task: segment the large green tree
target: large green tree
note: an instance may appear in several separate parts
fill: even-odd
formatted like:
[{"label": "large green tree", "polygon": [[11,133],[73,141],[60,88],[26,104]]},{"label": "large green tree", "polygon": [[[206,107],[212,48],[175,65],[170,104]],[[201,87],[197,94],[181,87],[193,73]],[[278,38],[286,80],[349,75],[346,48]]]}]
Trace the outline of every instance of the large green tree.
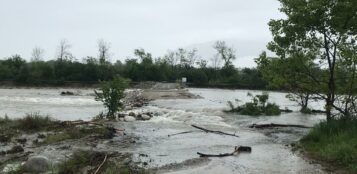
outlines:
[{"label": "large green tree", "polygon": [[[312,82],[315,88],[310,90],[326,101],[326,106],[327,120],[331,120],[334,115],[334,110],[344,115],[351,115],[350,110],[346,110],[340,107],[338,103],[350,103],[352,102],[341,97],[343,87],[337,85],[338,80],[337,73],[341,68],[347,68],[341,65],[342,62],[349,67],[356,66],[352,63],[355,56],[346,56],[356,54],[357,15],[357,0],[279,0],[282,6],[279,10],[287,16],[283,19],[271,20],[269,24],[273,37],[273,41],[269,43],[268,48],[275,53],[282,59],[289,59],[297,57],[303,57],[316,64],[326,72],[322,77],[317,77],[308,71],[300,72]],[[355,81],[354,77],[345,75],[343,78],[350,82]]]}]

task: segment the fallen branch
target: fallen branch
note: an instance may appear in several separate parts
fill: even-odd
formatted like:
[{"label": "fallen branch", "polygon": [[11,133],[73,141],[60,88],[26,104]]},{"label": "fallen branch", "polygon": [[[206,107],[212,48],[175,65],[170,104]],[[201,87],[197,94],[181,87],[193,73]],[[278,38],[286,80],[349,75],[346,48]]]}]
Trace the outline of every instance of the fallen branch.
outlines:
[{"label": "fallen branch", "polygon": [[233,156],[239,154],[241,152],[251,152],[251,147],[245,146],[236,146],[233,152],[231,153],[215,154],[206,154],[198,152],[196,153],[201,157],[220,157]]},{"label": "fallen branch", "polygon": [[286,124],[277,124],[271,123],[269,124],[253,124],[250,126],[248,127],[251,128],[258,128],[258,129],[262,128],[266,128],[281,127],[289,127],[304,128],[311,128],[311,127],[303,125]]},{"label": "fallen branch", "polygon": [[105,155],[105,157],[103,161],[99,166],[95,172],[93,173],[96,174],[97,174],[102,166],[103,166],[107,159],[107,155]]},{"label": "fallen branch", "polygon": [[220,131],[209,130],[195,125],[190,125],[193,127],[201,130],[207,133],[212,133],[222,135],[227,135],[229,136],[240,137],[234,134],[227,133]]},{"label": "fallen branch", "polygon": [[186,134],[195,132],[197,131],[184,131],[186,132],[182,132],[168,135],[168,137],[174,136],[177,135]]}]

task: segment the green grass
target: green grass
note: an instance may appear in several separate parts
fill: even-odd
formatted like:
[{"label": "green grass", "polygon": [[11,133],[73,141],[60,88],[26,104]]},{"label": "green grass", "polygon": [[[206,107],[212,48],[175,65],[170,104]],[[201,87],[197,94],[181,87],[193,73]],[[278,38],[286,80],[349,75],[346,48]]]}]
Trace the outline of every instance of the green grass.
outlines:
[{"label": "green grass", "polygon": [[104,127],[71,127],[73,128],[69,128],[65,129],[61,132],[54,134],[52,134],[48,135],[43,143],[44,144],[51,144],[59,142],[66,140],[73,139],[79,139],[85,137],[89,135],[96,135],[99,137],[97,138],[109,139],[113,137],[113,132],[110,128]]},{"label": "green grass", "polygon": [[90,127],[86,126],[76,126],[64,125],[59,121],[54,120],[47,116],[42,116],[37,113],[32,114],[28,114],[23,118],[13,119],[9,119],[6,115],[4,118],[0,118],[0,142],[9,142],[13,137],[22,133],[33,133],[41,131],[54,131],[60,133],[53,134],[48,135],[45,140],[43,144],[50,144],[62,141],[69,139],[77,139],[82,138],[89,135],[97,135],[98,138],[109,139],[113,137],[115,131],[109,127],[99,126]]},{"label": "green grass", "polygon": [[40,114],[36,113],[30,113],[32,114],[27,114],[25,117],[16,119],[11,119],[7,116],[3,117],[0,118],[0,142],[7,142],[11,140],[11,138],[18,134],[22,131],[27,133],[31,133],[46,130],[55,127],[59,125],[59,122],[54,120],[47,116],[41,116]]},{"label": "green grass", "polygon": [[323,122],[316,126],[301,140],[301,144],[307,152],[320,159],[329,162],[333,162],[333,163],[346,168],[354,172],[357,172],[357,119],[347,119],[343,119],[333,120],[329,122]]},{"label": "green grass", "polygon": [[[93,167],[93,169],[87,172],[91,173],[95,173],[94,172],[103,161],[105,157],[106,154],[104,152],[92,151],[79,150],[79,151],[74,152],[73,155],[62,163],[58,165],[57,169],[59,174],[75,174],[80,173],[81,170],[85,167],[89,166]],[[121,173],[119,174],[139,173],[137,172],[133,172],[127,165],[124,165],[120,164],[120,159],[112,160],[110,159],[110,155],[108,155],[106,161],[99,171],[99,173],[104,174],[116,174]],[[143,172],[139,172],[140,173],[145,173]]]}]

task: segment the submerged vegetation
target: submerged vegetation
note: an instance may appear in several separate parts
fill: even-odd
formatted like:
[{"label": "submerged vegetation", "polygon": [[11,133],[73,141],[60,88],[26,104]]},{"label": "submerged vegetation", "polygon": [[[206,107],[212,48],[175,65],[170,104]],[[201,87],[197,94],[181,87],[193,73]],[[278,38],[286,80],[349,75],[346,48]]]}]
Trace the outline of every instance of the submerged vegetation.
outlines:
[{"label": "submerged vegetation", "polygon": [[323,122],[314,127],[301,141],[302,144],[305,150],[314,157],[335,164],[345,167],[357,173],[357,133],[357,118],[340,118],[342,119],[331,120],[328,122]]},{"label": "submerged vegetation", "polygon": [[281,113],[279,106],[274,103],[270,103],[268,102],[269,96],[267,93],[263,93],[260,95],[256,95],[254,96],[250,93],[247,95],[251,97],[251,102],[248,102],[243,105],[234,106],[233,102],[229,101],[228,104],[230,108],[229,112],[235,112],[244,115],[257,116],[262,115],[271,116],[276,115],[280,115]]}]

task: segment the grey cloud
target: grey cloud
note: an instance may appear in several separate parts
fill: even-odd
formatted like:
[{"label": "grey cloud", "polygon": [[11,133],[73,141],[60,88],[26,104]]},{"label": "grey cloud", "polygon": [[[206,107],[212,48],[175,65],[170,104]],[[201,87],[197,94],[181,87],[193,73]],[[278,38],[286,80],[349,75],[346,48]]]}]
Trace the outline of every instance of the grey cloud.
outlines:
[{"label": "grey cloud", "polygon": [[66,38],[72,45],[72,52],[78,59],[89,55],[96,56],[96,41],[101,38],[111,43],[113,59],[124,59],[132,54],[133,49],[141,47],[157,56],[163,55],[169,49],[174,49],[180,47],[189,47],[196,44],[212,42],[216,40],[235,40],[238,52],[238,57],[254,57],[265,49],[265,45],[271,38],[267,23],[269,19],[281,17],[278,10],[280,4],[275,0],[143,0],[13,0],[0,0],[0,58],[18,53],[29,59],[33,47],[38,46],[46,50],[46,56],[49,60],[54,57],[57,45],[61,39]]}]

